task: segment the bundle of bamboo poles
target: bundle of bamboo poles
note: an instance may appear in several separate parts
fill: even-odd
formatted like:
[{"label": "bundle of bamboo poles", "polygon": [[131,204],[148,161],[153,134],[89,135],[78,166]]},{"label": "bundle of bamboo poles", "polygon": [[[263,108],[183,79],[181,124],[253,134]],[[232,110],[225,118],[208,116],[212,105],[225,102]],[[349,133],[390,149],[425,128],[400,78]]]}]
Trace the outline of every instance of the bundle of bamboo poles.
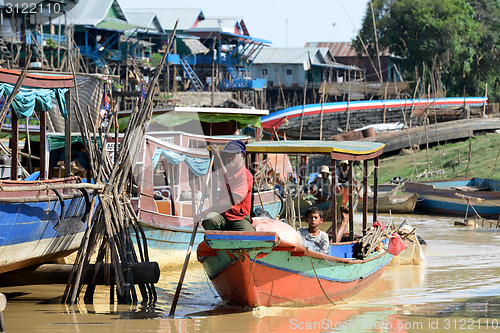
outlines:
[{"label": "bundle of bamboo poles", "polygon": [[[110,302],[114,303],[114,284],[116,289],[118,303],[131,304],[137,304],[137,296],[134,284],[131,266],[139,262],[132,240],[130,228],[134,230],[140,261],[149,262],[146,239],[130,201],[132,174],[153,111],[153,94],[176,32],[177,22],[170,38],[166,52],[149,84],[147,96],[141,103],[138,111],[132,114],[119,149],[114,151],[116,155],[113,161],[106,149],[106,142],[111,124],[106,128],[104,133],[102,127],[96,127],[90,118],[84,117],[84,112],[79,106],[78,97],[74,100],[75,110],[90,163],[91,172],[96,182],[105,184],[103,190],[98,192],[99,204],[89,219],[89,225],[84,236],[65,290],[62,301],[71,305],[75,303],[79,294],[82,290],[87,271],[91,260],[95,260],[95,267],[93,279],[87,286],[84,298],[84,302],[92,302],[95,289],[94,279],[100,269],[110,269],[104,274],[110,277]],[[154,304],[156,300],[156,294],[153,282],[138,284],[143,300],[143,304]],[[115,132],[119,131],[115,111]],[[96,200],[95,195],[91,204],[93,209]],[[90,124],[85,123],[85,119],[90,119]],[[114,146],[119,146],[116,140]]]}]

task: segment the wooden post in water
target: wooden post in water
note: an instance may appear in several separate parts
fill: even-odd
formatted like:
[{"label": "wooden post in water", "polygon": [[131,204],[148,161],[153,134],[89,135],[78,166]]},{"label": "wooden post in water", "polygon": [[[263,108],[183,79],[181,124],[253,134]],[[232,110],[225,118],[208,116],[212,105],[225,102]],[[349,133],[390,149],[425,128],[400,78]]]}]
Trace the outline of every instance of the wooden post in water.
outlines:
[{"label": "wooden post in water", "polygon": [[71,173],[71,111],[71,97],[69,89],[65,94],[66,108],[68,117],[65,121],[65,143],[66,141],[65,150],[65,156],[64,162],[65,168],[65,172],[64,176],[69,177]]},{"label": "wooden post in water", "polygon": [[340,241],[340,239],[337,239],[337,195],[336,190],[337,182],[336,161],[335,159],[331,159],[332,177],[331,195],[331,199],[332,201],[330,207],[331,205],[332,227],[333,243],[336,243]]},{"label": "wooden post in water", "polygon": [[353,161],[349,159],[348,182],[348,192],[349,200],[348,204],[349,214],[349,238],[352,242],[354,239],[354,222],[353,201]]},{"label": "wooden post in water", "polygon": [[304,93],[303,108],[302,106],[301,120],[300,127],[299,140],[302,140],[303,124],[303,118],[305,110],[306,101],[307,89],[308,79],[306,78],[305,82]]},{"label": "wooden post in water", "polygon": [[47,171],[47,155],[46,150],[47,146],[46,127],[46,112],[40,112],[39,114],[40,126],[40,180],[44,180],[48,178]]},{"label": "wooden post in water", "polygon": [[378,201],[378,185],[379,165],[379,156],[376,156],[374,160],[374,181],[373,202],[373,222],[377,221]]},{"label": "wooden post in water", "polygon": [[18,146],[19,148],[18,142],[19,138],[18,123],[18,119],[16,114],[12,109],[11,114],[11,124],[12,128],[11,149],[11,180],[18,180],[18,164],[19,160],[18,159],[19,151]]},{"label": "wooden post in water", "polygon": [[470,161],[471,160],[472,142],[473,131],[469,131],[469,145],[468,156],[466,172],[466,177],[468,177]]},{"label": "wooden post in water", "polygon": [[364,160],[363,163],[363,206],[362,210],[363,218],[363,236],[366,235],[367,227],[367,218],[368,190],[368,160]]}]

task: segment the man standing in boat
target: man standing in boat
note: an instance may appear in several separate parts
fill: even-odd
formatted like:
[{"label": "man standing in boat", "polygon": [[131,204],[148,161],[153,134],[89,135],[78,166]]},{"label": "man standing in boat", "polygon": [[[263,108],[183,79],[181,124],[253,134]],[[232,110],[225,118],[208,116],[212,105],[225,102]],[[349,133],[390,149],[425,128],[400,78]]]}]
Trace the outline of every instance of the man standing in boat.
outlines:
[{"label": "man standing in boat", "polygon": [[205,230],[254,231],[251,222],[250,213],[253,182],[253,176],[245,166],[246,146],[244,142],[240,140],[232,140],[226,144],[223,151],[219,152],[218,146],[210,146],[214,157],[220,168],[221,174],[221,188],[219,196],[214,205],[205,210],[195,218],[196,221],[202,219],[202,224]]}]

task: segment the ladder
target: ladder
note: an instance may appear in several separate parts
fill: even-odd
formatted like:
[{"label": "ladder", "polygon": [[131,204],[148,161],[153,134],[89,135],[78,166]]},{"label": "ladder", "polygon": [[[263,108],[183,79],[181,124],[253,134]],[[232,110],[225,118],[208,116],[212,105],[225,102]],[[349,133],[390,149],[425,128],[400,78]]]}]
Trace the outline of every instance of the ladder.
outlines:
[{"label": "ladder", "polygon": [[101,73],[109,75],[111,73],[110,68],[108,64],[104,58],[100,56],[101,55],[96,52],[95,52],[91,54],[92,59],[98,68]]},{"label": "ladder", "polygon": [[9,49],[5,44],[3,39],[0,39],[0,47],[1,57],[4,58],[11,60],[12,60],[12,56]]},{"label": "ladder", "polygon": [[203,91],[204,86],[200,79],[198,77],[195,72],[192,68],[185,60],[181,58],[180,60],[181,64],[182,67],[189,79],[193,85],[196,91]]}]

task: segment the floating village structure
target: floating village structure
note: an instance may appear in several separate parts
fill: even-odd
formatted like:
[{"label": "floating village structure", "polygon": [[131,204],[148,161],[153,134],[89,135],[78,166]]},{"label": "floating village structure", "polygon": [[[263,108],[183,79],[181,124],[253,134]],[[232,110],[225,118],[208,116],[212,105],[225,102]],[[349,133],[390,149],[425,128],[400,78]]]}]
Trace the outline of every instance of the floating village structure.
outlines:
[{"label": "floating village structure", "polygon": [[[241,103],[260,109],[273,109],[285,106],[302,104],[305,95],[307,103],[319,102],[321,98],[330,101],[341,99],[356,99],[357,91],[366,87],[338,89],[333,93],[327,84],[334,84],[340,81],[360,84],[368,80],[364,68],[358,64],[342,63],[327,45],[307,45],[303,48],[272,48],[272,43],[262,38],[252,36],[242,17],[207,17],[201,9],[163,9],[153,8],[125,9],[118,0],[98,0],[76,1],[67,0],[56,4],[51,1],[40,1],[32,13],[26,13],[6,1],[0,1],[0,66],[19,70],[26,61],[25,56],[27,48],[34,51],[32,68],[70,72],[70,62],[68,56],[68,47],[73,50],[73,64],[77,73],[98,73],[115,76],[109,90],[118,98],[121,109],[131,109],[139,95],[142,86],[150,80],[151,70],[155,68],[162,55],[175,20],[179,18],[179,28],[160,80],[154,105],[192,105],[193,101],[185,98],[183,92],[207,92],[215,95],[208,106],[219,105],[217,94],[225,93]],[[399,80],[397,76],[391,75],[386,81]],[[163,91],[169,96],[160,96]]]}]

